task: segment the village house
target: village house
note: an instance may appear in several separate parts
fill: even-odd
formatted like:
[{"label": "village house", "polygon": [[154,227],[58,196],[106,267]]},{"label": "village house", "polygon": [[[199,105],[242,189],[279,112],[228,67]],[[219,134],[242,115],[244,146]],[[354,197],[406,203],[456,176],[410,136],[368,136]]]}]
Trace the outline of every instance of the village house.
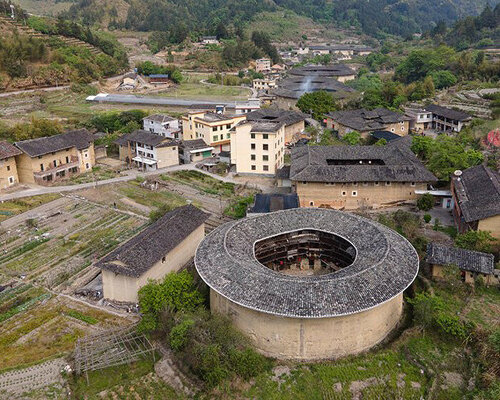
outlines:
[{"label": "village house", "polygon": [[254,121],[246,121],[238,123],[231,131],[231,145],[230,149],[231,157],[231,164],[236,165],[236,172],[243,174],[255,174],[274,175],[284,162],[285,144],[285,123],[281,122],[262,121],[258,120]]},{"label": "village house", "polygon": [[170,79],[168,74],[152,74],[148,76],[149,84],[160,85],[169,83]]},{"label": "village house", "polygon": [[118,88],[118,90],[132,90],[136,88],[138,83],[138,74],[135,72],[129,72],[123,76],[122,80]]},{"label": "village house", "polygon": [[461,276],[463,281],[470,284],[474,284],[477,278],[481,277],[486,285],[499,285],[500,270],[495,270],[494,263],[494,255],[490,254],[442,245],[437,243],[430,243],[427,247],[426,261],[429,265],[431,269],[431,274],[434,279],[446,279],[446,273],[445,271],[448,266],[455,266],[459,268],[461,272]]},{"label": "village house", "polygon": [[463,112],[454,110],[437,105],[431,104],[422,109],[416,108],[408,108],[405,110],[405,114],[410,120],[410,130],[416,133],[422,133],[429,130],[434,130],[440,132],[458,132],[472,120],[471,116]]},{"label": "village house", "polygon": [[149,280],[162,280],[168,273],[179,271],[192,259],[199,244],[205,236],[205,222],[209,215],[190,204],[176,209],[167,213],[140,233],[118,247],[98,262],[95,266],[102,270],[103,294],[105,299],[119,302],[136,303],[138,299],[138,292],[141,287],[147,284]]},{"label": "village house", "polygon": [[332,129],[338,132],[338,136],[341,138],[346,134],[355,131],[359,132],[363,138],[367,138],[372,131],[388,131],[396,134],[400,136],[408,135],[409,131],[409,118],[405,115],[382,108],[378,108],[373,110],[360,109],[343,111],[335,111],[326,115],[326,122],[327,128]]},{"label": "village house", "polygon": [[269,79],[263,78],[265,79],[255,79],[252,81],[252,85],[254,89],[261,91],[262,90],[266,91],[268,90],[276,87],[276,80],[274,79]]},{"label": "village house", "polygon": [[285,146],[288,144],[293,143],[305,136],[305,122],[308,116],[300,112],[277,109],[265,108],[247,114],[247,121],[279,122],[285,124]]},{"label": "village house", "polygon": [[456,226],[459,232],[463,233],[470,230],[490,231],[493,236],[500,240],[500,174],[490,169],[483,165],[479,165],[465,170],[456,172],[451,181],[451,190],[455,206],[453,210],[453,214]]},{"label": "village house", "polygon": [[19,182],[15,157],[20,155],[23,153],[13,145],[5,141],[0,141],[0,189],[5,189]]},{"label": "village house", "polygon": [[[418,196],[414,191],[427,189],[428,183],[435,183],[437,180],[409,150],[394,144],[389,144],[385,146],[304,146],[293,148],[289,176],[293,189],[299,196],[301,207],[320,207],[340,209],[357,209],[366,207],[375,208],[387,206],[394,206],[402,203],[415,202]],[[287,182],[282,169],[280,173],[280,181]]]},{"label": "village house", "polygon": [[203,139],[196,139],[192,140],[183,140],[179,147],[179,155],[180,159],[183,164],[195,163],[208,158],[212,157],[214,148],[207,145]]},{"label": "village house", "polygon": [[182,122],[183,136],[184,140],[188,140],[203,139],[209,146],[214,148],[214,153],[217,154],[223,151],[229,151],[231,147],[230,142],[230,130],[239,122],[246,120],[246,114],[234,115],[202,111],[194,111],[182,116]]},{"label": "village house", "polygon": [[80,129],[66,132],[61,134],[18,142],[14,143],[23,153],[16,156],[16,162],[19,182],[24,183],[50,184],[55,181],[60,180],[79,173],[91,171],[95,164],[94,141],[94,136],[85,129]]},{"label": "village house", "polygon": [[255,62],[256,68],[255,66],[255,71],[258,72],[266,72],[271,70],[271,60],[269,59],[263,58],[261,59],[257,59]]},{"label": "village house", "polygon": [[219,44],[219,41],[216,36],[203,36],[201,39],[201,43],[205,45],[214,44],[216,45]]},{"label": "village house", "polygon": [[136,167],[145,171],[149,171],[179,164],[179,141],[174,140],[143,130],[138,130],[123,135],[113,142],[119,146],[119,159],[129,164],[135,164]]},{"label": "village house", "polygon": [[154,114],[143,118],[143,129],[152,133],[165,137],[172,139],[182,139],[182,131],[179,125],[179,120],[164,114]]}]

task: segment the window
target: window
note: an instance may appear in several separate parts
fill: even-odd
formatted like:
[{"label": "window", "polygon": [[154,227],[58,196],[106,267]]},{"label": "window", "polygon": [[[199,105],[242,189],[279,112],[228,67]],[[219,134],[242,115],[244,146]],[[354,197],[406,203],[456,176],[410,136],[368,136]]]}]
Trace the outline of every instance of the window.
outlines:
[{"label": "window", "polygon": [[357,191],[352,191],[352,197],[357,197]]},{"label": "window", "polygon": [[7,169],[7,171],[10,171],[10,166],[8,164]]},{"label": "window", "polygon": [[220,140],[223,140],[223,134],[220,135]]},{"label": "window", "polygon": [[386,186],[390,186],[391,184],[391,182],[386,182]]},{"label": "window", "polygon": [[42,164],[40,164],[40,171],[44,171],[44,165]]},{"label": "window", "polygon": [[353,186],[358,186],[358,182],[353,182]]},{"label": "window", "polygon": [[411,185],[413,187],[415,187],[416,183],[415,185],[415,182],[411,182],[410,186]]},{"label": "window", "polygon": [[377,181],[375,182],[374,183],[375,186],[379,186],[379,182]]},{"label": "window", "polygon": [[213,131],[217,131],[217,127],[216,126],[212,128]]},{"label": "window", "polygon": [[10,184],[13,184],[14,182],[14,178],[13,177],[9,177],[8,179]]},{"label": "window", "polygon": [[217,136],[213,136],[213,142],[216,142],[217,140]]},{"label": "window", "polygon": [[[84,153],[85,158],[88,158],[88,153]],[[149,147],[152,149],[152,146]]]},{"label": "window", "polygon": [[251,135],[251,139],[255,139],[255,135],[253,132]]},{"label": "window", "polygon": [[405,129],[403,125],[401,128],[401,131],[404,131]]},{"label": "window", "polygon": [[363,186],[368,186],[368,182],[363,182]]},{"label": "window", "polygon": [[303,185],[307,185],[307,181],[303,181],[302,183]]},{"label": "window", "polygon": [[252,143],[251,146],[251,150],[255,150],[256,148],[256,147],[255,143]]},{"label": "window", "polygon": [[263,165],[263,171],[269,171],[269,166],[267,165]]},{"label": "window", "polygon": [[256,160],[256,155],[255,154],[251,154],[251,160]]},{"label": "window", "polygon": [[66,163],[69,163],[69,158],[70,157],[66,156]]},{"label": "window", "polygon": [[269,149],[269,148],[268,144],[263,144],[263,149],[264,151],[268,151]]},{"label": "window", "polygon": [[267,155],[263,155],[263,161],[268,161],[269,160],[269,156]]},{"label": "window", "polygon": [[309,205],[312,206],[314,206],[314,201],[310,201]]},{"label": "window", "polygon": [[268,139],[268,134],[263,134],[263,139]]},{"label": "window", "polygon": [[255,171],[256,170],[256,166],[255,165],[251,165],[251,170]]},{"label": "window", "polygon": [[395,133],[393,132],[395,132],[395,128],[391,128],[391,132]]},{"label": "window", "polygon": [[166,260],[166,258],[164,255],[162,258],[162,262],[163,264]]},{"label": "window", "polygon": [[231,128],[231,124],[226,124],[226,129],[230,129]]},{"label": "window", "polygon": [[89,163],[86,163],[85,165],[87,170],[88,169],[90,168]]},{"label": "window", "polygon": [[345,196],[347,195],[346,191],[342,191],[342,196],[346,197]]}]

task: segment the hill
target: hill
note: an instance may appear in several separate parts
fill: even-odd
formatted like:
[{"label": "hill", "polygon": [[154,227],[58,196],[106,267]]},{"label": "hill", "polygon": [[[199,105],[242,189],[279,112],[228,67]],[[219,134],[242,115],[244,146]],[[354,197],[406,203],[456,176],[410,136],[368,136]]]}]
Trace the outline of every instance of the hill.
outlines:
[{"label": "hill", "polygon": [[288,10],[321,22],[332,23],[342,27],[355,27],[370,35],[396,34],[403,36],[428,30],[442,20],[449,23],[469,15],[478,15],[488,3],[494,7],[500,0],[423,0],[264,0],[79,0],[65,13],[68,18],[77,18],[88,24],[110,25],[129,29],[147,31],[171,31],[172,27],[182,25],[192,32],[215,34],[217,26],[221,23],[227,26],[242,27],[258,13]]}]

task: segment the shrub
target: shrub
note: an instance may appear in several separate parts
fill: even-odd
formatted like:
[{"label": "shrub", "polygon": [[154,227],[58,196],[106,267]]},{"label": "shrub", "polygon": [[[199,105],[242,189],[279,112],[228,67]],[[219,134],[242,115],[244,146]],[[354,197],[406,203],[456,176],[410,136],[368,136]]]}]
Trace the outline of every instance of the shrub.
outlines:
[{"label": "shrub", "polygon": [[429,214],[425,214],[423,218],[424,218],[425,223],[430,223],[430,222],[432,218],[433,217]]},{"label": "shrub", "polygon": [[188,335],[195,322],[191,319],[186,319],[176,325],[172,328],[170,332],[170,345],[172,349],[177,351],[182,349],[188,342]]},{"label": "shrub", "polygon": [[434,200],[433,196],[429,193],[425,193],[425,194],[419,197],[417,201],[417,206],[420,210],[427,211],[431,210],[433,208],[434,204]]},{"label": "shrub", "polygon": [[496,240],[489,231],[469,231],[462,234],[457,235],[455,239],[455,245],[458,247],[470,250],[478,251],[483,252],[492,252],[493,244]]},{"label": "shrub", "polygon": [[150,223],[151,222],[155,222],[168,212],[172,210],[172,206],[169,204],[163,203],[160,207],[155,210],[152,210],[149,214]]},{"label": "shrub", "polygon": [[193,277],[186,271],[176,273],[171,273],[165,276],[162,282],[151,281],[140,289],[138,293],[139,297],[139,306],[143,317],[138,327],[139,331],[154,331],[160,328],[160,318],[162,313],[167,312],[174,313],[180,311],[193,311],[203,303],[203,297],[198,291],[195,286]]},{"label": "shrub", "polygon": [[360,133],[356,131],[351,131],[353,132],[346,133],[342,138],[342,140],[350,145],[357,145],[360,143],[361,139],[361,135]]}]

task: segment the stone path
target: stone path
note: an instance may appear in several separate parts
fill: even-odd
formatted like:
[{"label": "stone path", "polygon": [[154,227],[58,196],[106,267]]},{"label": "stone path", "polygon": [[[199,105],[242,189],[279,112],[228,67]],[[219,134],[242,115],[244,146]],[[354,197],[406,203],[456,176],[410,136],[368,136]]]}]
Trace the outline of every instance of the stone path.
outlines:
[{"label": "stone path", "polygon": [[24,369],[16,370],[0,374],[0,393],[4,392],[16,394],[20,394],[42,388],[52,384],[62,382],[61,371],[67,363],[62,357],[33,366]]}]

